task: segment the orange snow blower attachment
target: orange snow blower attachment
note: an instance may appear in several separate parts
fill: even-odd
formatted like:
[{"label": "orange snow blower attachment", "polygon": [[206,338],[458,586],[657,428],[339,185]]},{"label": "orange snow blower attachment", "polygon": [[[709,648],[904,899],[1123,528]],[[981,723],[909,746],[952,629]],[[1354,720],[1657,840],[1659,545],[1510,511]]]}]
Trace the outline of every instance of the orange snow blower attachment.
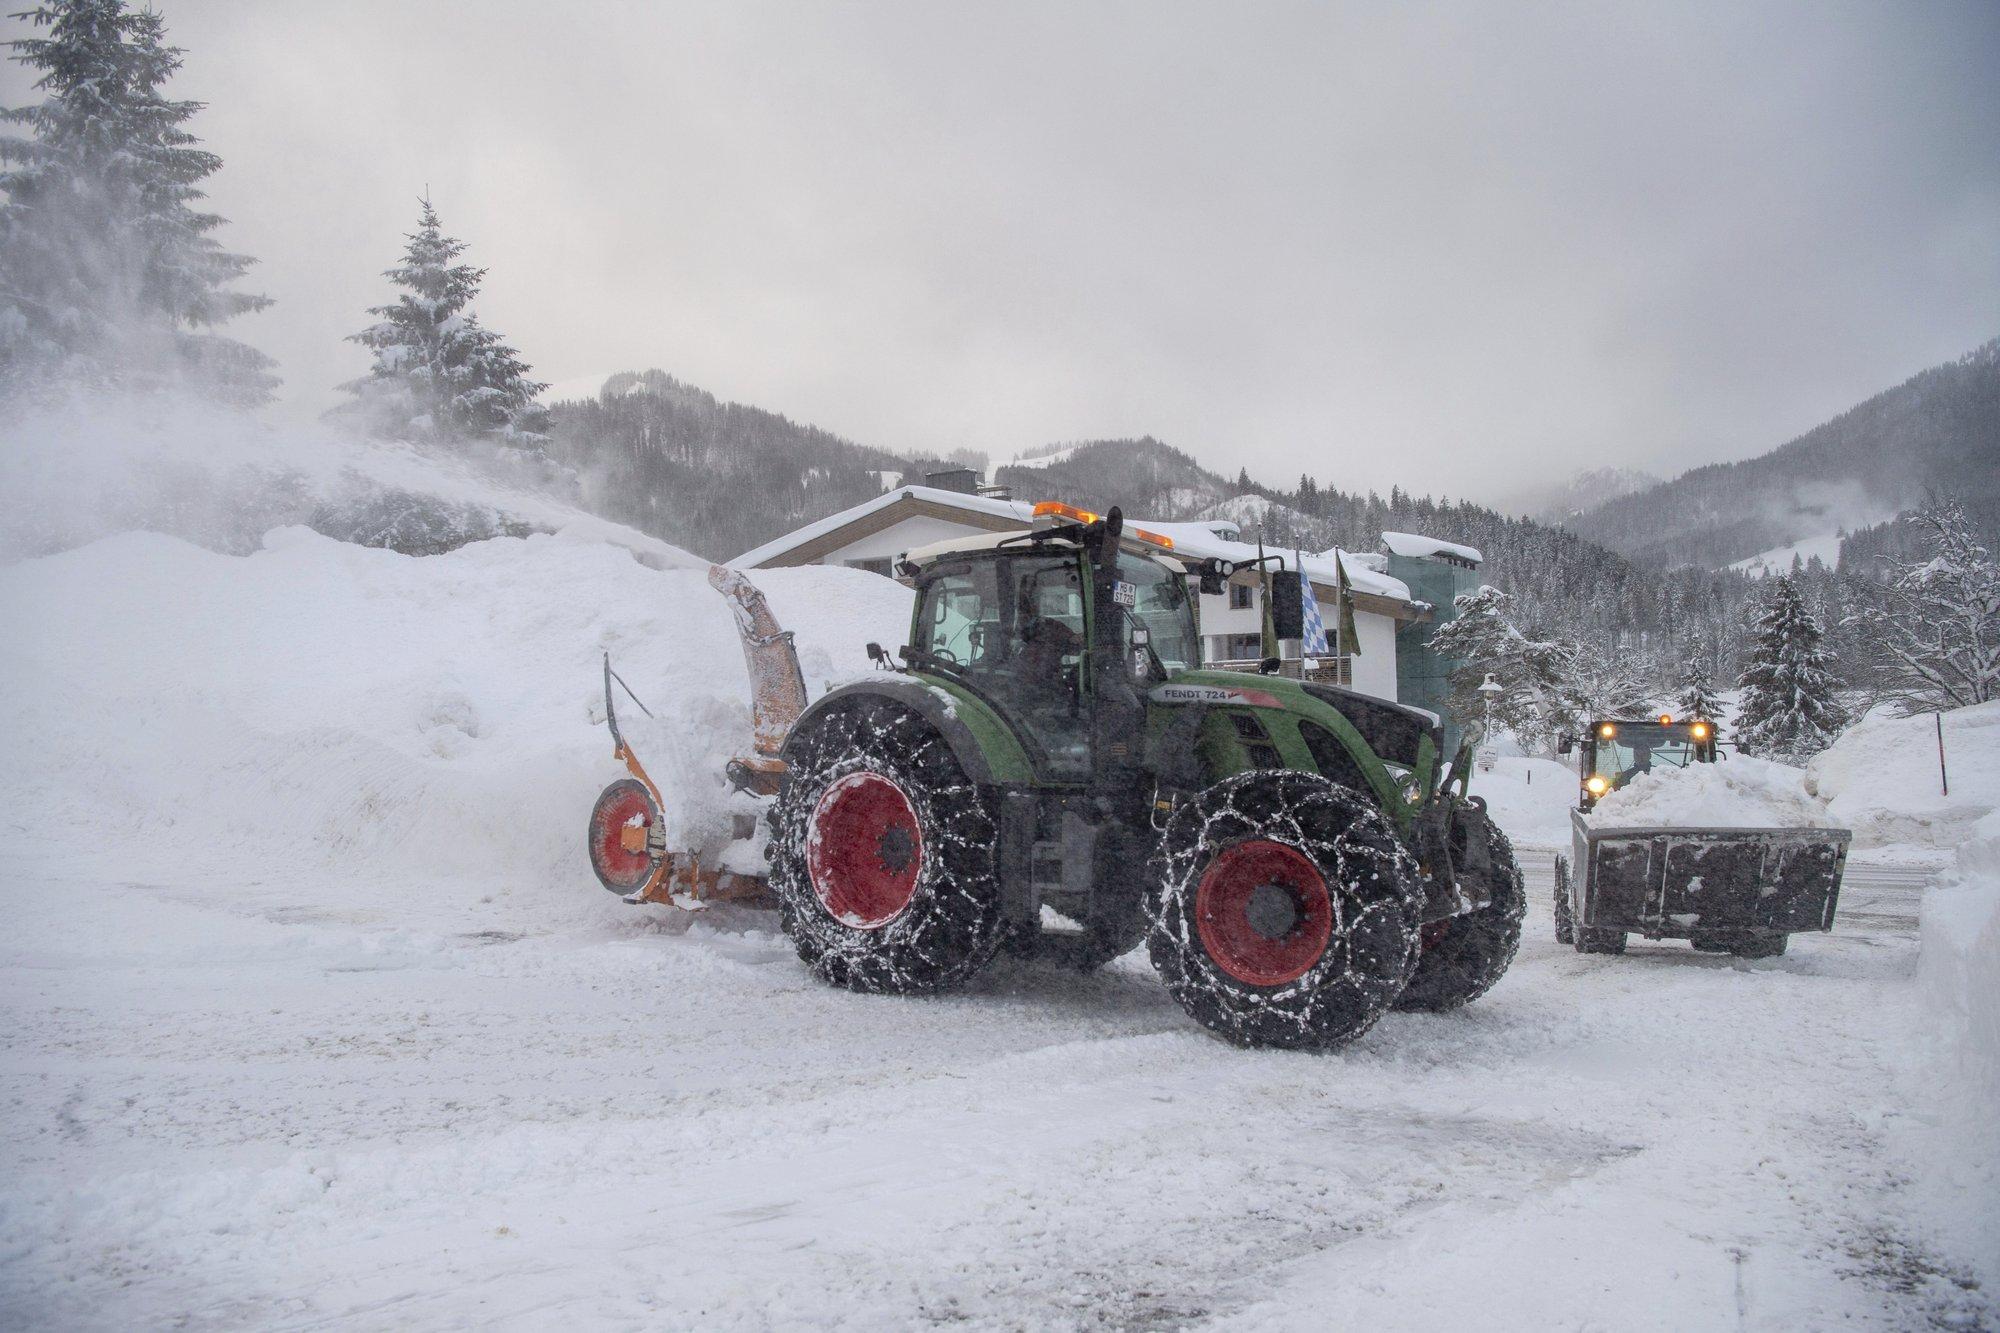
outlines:
[{"label": "orange snow blower attachment", "polygon": [[808,700],[791,633],[780,629],[761,591],[742,573],[717,564],[710,567],[708,581],[729,600],[736,622],[752,690],[753,726],[753,755],[730,761],[726,773],[734,786],[761,796],[775,795],[785,768],[779,755],[786,736],[807,707]]},{"label": "orange snow blower attachment", "polygon": [[[708,901],[760,898],[768,892],[763,876],[702,865],[700,851],[670,849],[662,817],[664,799],[618,726],[613,689],[614,682],[647,716],[652,716],[604,655],[605,716],[614,744],[614,754],[632,775],[608,786],[595,803],[587,829],[587,849],[593,869],[603,886],[632,903],[655,902],[689,906]],[[785,770],[780,754],[785,737],[807,705],[806,691],[790,632],[780,630],[760,590],[740,572],[718,565],[709,567],[709,582],[730,601],[752,687],[753,753],[729,761],[725,772],[732,786],[759,796],[775,795]],[[755,832],[748,817],[738,817],[737,844],[747,844]]]}]

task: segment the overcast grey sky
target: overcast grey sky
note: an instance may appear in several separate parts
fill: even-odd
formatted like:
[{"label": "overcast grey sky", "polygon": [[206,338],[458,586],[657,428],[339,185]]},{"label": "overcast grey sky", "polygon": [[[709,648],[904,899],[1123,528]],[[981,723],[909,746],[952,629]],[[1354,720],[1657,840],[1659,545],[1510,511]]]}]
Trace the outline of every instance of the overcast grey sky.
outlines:
[{"label": "overcast grey sky", "polygon": [[[276,307],[233,328],[281,360],[289,412],[317,412],[366,358],[339,338],[363,325],[425,189],[489,275],[479,310],[551,382],[657,366],[713,391],[899,451],[968,446],[1003,455],[1052,440],[1150,433],[1227,472],[1489,498],[1580,467],[1620,462],[1664,472],[1767,450],[1872,392],[2000,334],[2000,3],[1224,5],[722,5],[156,0],[188,62],[173,91],[211,103],[193,127],[226,162],[211,192]],[[23,70],[7,65],[0,105],[29,101]]]}]

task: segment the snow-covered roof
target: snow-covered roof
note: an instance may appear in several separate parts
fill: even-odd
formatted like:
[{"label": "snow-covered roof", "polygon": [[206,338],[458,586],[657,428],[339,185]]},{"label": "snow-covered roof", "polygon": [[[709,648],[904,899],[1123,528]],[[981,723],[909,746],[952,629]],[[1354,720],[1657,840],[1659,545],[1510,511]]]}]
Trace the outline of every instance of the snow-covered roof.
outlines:
[{"label": "snow-covered roof", "polygon": [[1024,528],[1032,525],[1032,505],[1016,501],[1004,500],[923,486],[904,486],[801,527],[738,556],[728,563],[737,568],[753,568],[905,499],[913,499],[984,515],[1015,520]]},{"label": "snow-covered roof", "polygon": [[[1356,558],[1358,554],[1334,549],[1316,554],[1304,554],[1302,558],[1304,570],[1315,585],[1330,592],[1337,586],[1336,554],[1344,566],[1350,588],[1358,593],[1371,594],[1406,602],[1412,600],[1408,586],[1401,581],[1367,567]],[[1214,556],[1237,564],[1257,558],[1258,548],[1253,544],[1213,537],[1183,543],[1176,537],[1176,553],[1201,557]],[[1294,559],[1294,552],[1266,546],[1265,554],[1284,555],[1289,569]],[[1141,524],[1172,536],[1175,525]]]},{"label": "snow-covered roof", "polygon": [[[1125,522],[1128,531],[1137,527],[1172,539],[1174,557],[1197,560],[1213,557],[1239,564],[1255,559],[1259,553],[1257,546],[1220,536],[1204,522],[1161,522],[1131,517]],[[1364,565],[1358,552],[1341,552],[1351,589],[1403,601],[1411,600],[1408,585]],[[1330,592],[1338,585],[1333,552],[1303,555],[1304,568],[1315,584]],[[911,558],[989,546],[1004,538],[1005,534],[977,535],[936,543],[909,553]],[[1284,556],[1290,569],[1295,552],[1266,547],[1264,553]]]},{"label": "snow-covered roof", "polygon": [[[741,555],[728,563],[739,568],[754,568],[908,498],[990,517],[1011,519],[1024,529],[1033,525],[1033,504],[916,486],[905,486],[807,525]],[[1239,564],[1257,558],[1257,546],[1234,539],[1235,525],[1227,520],[1163,522],[1128,516],[1126,526],[1146,529],[1172,539],[1176,556],[1200,559],[1213,557]],[[1407,585],[1369,566],[1362,553],[1342,552],[1348,580],[1352,590],[1407,602],[1412,599]],[[1314,583],[1330,592],[1337,584],[1334,551],[1303,555],[1304,568]],[[1266,547],[1266,553],[1286,555],[1289,567],[1293,553]],[[976,536],[969,536],[963,550],[980,543]]]},{"label": "snow-covered roof", "polygon": [[[924,565],[941,557],[968,551],[993,549],[1004,542],[1015,541],[1021,536],[1021,532],[987,532],[943,540],[912,549],[905,554],[905,558],[919,565]],[[1127,547],[1128,551],[1136,549],[1149,550],[1162,563],[1178,574],[1184,566],[1171,558],[1176,553],[1163,548],[1141,548]],[[1061,542],[1066,549],[1076,550],[1075,542]]]},{"label": "snow-covered roof", "polygon": [[1442,557],[1463,561],[1476,565],[1483,562],[1483,554],[1476,548],[1417,534],[1384,531],[1382,535],[1383,543],[1392,554],[1409,558]]}]

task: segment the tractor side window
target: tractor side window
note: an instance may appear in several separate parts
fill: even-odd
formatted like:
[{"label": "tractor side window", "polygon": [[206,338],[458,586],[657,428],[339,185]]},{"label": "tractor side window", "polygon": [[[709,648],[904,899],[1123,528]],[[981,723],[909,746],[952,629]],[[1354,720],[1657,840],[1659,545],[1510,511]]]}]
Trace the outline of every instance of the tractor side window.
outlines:
[{"label": "tractor side window", "polygon": [[921,650],[944,661],[966,667],[984,664],[987,655],[1001,639],[997,631],[997,599],[994,594],[995,574],[991,561],[938,575],[924,585],[923,608],[919,618],[922,635]]},{"label": "tractor side window", "polygon": [[1019,618],[1025,632],[1031,632],[1037,621],[1061,627],[1073,637],[1079,653],[1085,632],[1080,577],[1073,562],[1065,561],[1059,564],[1020,565]]}]

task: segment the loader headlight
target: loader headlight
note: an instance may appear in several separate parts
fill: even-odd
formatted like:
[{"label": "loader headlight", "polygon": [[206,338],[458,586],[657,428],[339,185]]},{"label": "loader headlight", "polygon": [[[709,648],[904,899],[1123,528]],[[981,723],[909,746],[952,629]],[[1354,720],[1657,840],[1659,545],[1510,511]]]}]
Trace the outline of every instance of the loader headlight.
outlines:
[{"label": "loader headlight", "polygon": [[1594,796],[1601,796],[1609,789],[1609,782],[1605,777],[1598,775],[1593,775],[1586,780],[1584,784],[1587,791]]},{"label": "loader headlight", "polygon": [[1707,739],[1710,730],[1707,724],[1703,722],[1695,722],[1691,728],[1691,736],[1698,741]]}]

